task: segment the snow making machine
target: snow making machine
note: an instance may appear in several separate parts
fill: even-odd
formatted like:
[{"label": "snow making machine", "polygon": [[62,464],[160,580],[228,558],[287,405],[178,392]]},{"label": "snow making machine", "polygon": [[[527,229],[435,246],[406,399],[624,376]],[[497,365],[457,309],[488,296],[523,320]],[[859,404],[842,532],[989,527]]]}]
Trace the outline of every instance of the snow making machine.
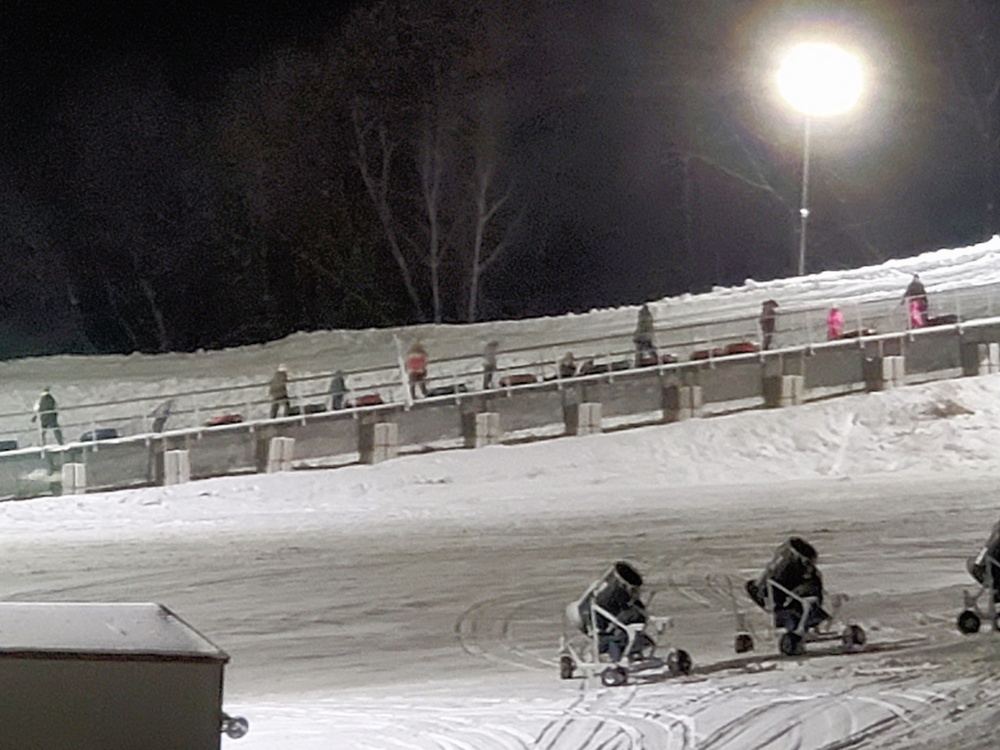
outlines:
[{"label": "snow making machine", "polygon": [[[849,624],[838,630],[835,626],[835,613],[845,597],[839,596],[834,598],[833,614],[824,608],[822,578],[816,566],[818,554],[812,545],[800,537],[791,537],[775,550],[773,558],[759,577],[745,582],[746,592],[755,604],[771,615],[778,638],[779,651],[786,656],[802,655],[806,643],[839,641],[845,650],[853,650],[865,644],[866,633],[859,625]],[[745,613],[737,612],[736,653],[744,653],[754,649],[754,640],[746,621]]]},{"label": "snow making machine", "polygon": [[641,574],[629,562],[617,561],[601,577],[593,582],[581,597],[567,606],[564,633],[560,640],[560,676],[564,679],[580,676],[588,678],[598,674],[603,685],[610,687],[626,684],[631,680],[653,680],[665,677],[690,674],[692,667],[691,656],[685,651],[671,648],[664,657],[658,655],[656,638],[663,634],[670,618],[650,616],[640,594],[643,581]]},{"label": "snow making machine", "polygon": [[[991,534],[982,550],[975,556],[968,559],[967,568],[970,574],[981,586],[974,592],[964,591],[964,607],[958,618],[957,627],[964,634],[973,634],[978,632],[984,619],[988,620],[995,630],[1000,630],[1000,622],[998,618],[997,604],[1000,600],[1000,521],[993,528]],[[986,604],[984,609],[979,603],[985,592]]]}]

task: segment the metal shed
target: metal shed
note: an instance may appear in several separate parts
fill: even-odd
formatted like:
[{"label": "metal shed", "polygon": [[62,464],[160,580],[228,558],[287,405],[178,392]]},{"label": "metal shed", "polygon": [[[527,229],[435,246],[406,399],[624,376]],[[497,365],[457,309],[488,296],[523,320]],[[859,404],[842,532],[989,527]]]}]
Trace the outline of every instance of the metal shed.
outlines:
[{"label": "metal shed", "polygon": [[166,607],[155,603],[38,603],[0,602],[0,748],[7,750],[177,750],[217,750],[221,743],[223,670],[230,657]]}]

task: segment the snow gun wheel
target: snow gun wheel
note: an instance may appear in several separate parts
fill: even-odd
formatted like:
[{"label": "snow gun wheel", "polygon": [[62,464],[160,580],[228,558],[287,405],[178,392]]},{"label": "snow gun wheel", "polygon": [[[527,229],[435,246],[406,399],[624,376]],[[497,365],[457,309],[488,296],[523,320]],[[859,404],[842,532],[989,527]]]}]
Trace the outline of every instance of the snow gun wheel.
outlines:
[{"label": "snow gun wheel", "polygon": [[972,610],[965,610],[959,616],[957,622],[958,629],[962,634],[969,635],[977,633],[980,629],[981,623],[980,618],[976,612]]},{"label": "snow gun wheel", "polygon": [[239,739],[246,735],[249,729],[249,722],[243,717],[237,716],[233,717],[223,713],[221,724],[220,731],[233,739]]},{"label": "snow gun wheel", "polygon": [[605,669],[601,674],[601,682],[606,687],[617,687],[625,684],[627,680],[627,671],[622,666],[612,666]]},{"label": "snow gun wheel", "polygon": [[795,633],[787,632],[781,636],[779,643],[779,648],[781,653],[786,656],[794,656],[803,654],[803,638]]},{"label": "snow gun wheel", "polygon": [[842,635],[842,642],[845,648],[862,647],[866,642],[866,635],[864,629],[855,624],[846,627]]},{"label": "snow gun wheel", "polygon": [[735,639],[735,653],[740,654],[749,652],[754,650],[754,642],[752,636],[747,633],[739,633]]},{"label": "snow gun wheel", "polygon": [[668,670],[671,676],[689,675],[692,671],[693,663],[689,653],[681,649],[673,650],[668,656],[667,663]]},{"label": "snow gun wheel", "polygon": [[565,655],[560,658],[559,667],[560,665],[560,678],[565,680],[573,677],[575,667],[571,656]]}]

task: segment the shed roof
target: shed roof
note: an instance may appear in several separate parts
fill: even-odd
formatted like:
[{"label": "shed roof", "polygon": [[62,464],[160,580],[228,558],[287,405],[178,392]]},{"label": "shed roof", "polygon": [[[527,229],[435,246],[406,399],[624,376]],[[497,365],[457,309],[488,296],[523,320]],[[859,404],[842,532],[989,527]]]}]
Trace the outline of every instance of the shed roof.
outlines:
[{"label": "shed roof", "polygon": [[0,602],[0,655],[55,655],[121,658],[153,658],[160,659],[228,661],[229,656],[165,606],[155,603],[68,603]]}]

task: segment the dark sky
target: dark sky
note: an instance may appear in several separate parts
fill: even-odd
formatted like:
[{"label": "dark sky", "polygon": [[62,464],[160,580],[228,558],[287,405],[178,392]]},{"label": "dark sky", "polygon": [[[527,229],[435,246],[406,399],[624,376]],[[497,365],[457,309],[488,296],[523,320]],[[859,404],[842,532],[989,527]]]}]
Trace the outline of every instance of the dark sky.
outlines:
[{"label": "dark sky", "polygon": [[69,3],[53,0],[5,2],[0,11],[0,71],[5,118],[22,124],[37,116],[75,77],[110,56],[137,54],[162,63],[172,84],[185,96],[207,96],[226,73],[255,63],[278,44],[307,43],[338,24],[354,3],[345,1],[298,0],[291,2],[228,3],[108,2]]},{"label": "dark sky", "polygon": [[[504,0],[521,11],[508,44],[507,123],[511,165],[524,209],[520,241],[535,263],[527,280],[519,263],[495,270],[491,314],[510,317],[631,304],[658,297],[792,274],[795,258],[801,139],[800,121],[767,96],[766,82],[780,38],[798,27],[826,27],[865,47],[872,72],[870,96],[856,116],[814,126],[810,271],[861,265],[938,247],[976,242],[998,227],[995,213],[987,209],[1000,184],[997,146],[984,146],[1000,134],[1000,100],[987,94],[1000,75],[994,30],[1000,35],[1000,3],[976,0],[943,4],[934,0]],[[109,60],[136,73],[155,68],[179,103],[211,103],[238,72],[291,59],[282,50],[320,46],[361,2],[312,1],[217,4],[16,2],[0,8],[0,131],[6,168],[29,171],[67,140],[66,150],[89,146],[87,123],[71,134],[65,118],[105,116],[101,101],[88,111],[79,104],[88,80],[115,80],[92,75]],[[346,319],[292,311],[279,330]],[[313,168],[319,162],[305,149],[290,152]],[[121,106],[122,93],[102,97],[108,109]],[[270,95],[280,83],[271,68],[267,89]],[[368,325],[361,312],[344,325]],[[202,345],[186,330],[185,346]],[[290,281],[292,294],[307,296]]]}]

